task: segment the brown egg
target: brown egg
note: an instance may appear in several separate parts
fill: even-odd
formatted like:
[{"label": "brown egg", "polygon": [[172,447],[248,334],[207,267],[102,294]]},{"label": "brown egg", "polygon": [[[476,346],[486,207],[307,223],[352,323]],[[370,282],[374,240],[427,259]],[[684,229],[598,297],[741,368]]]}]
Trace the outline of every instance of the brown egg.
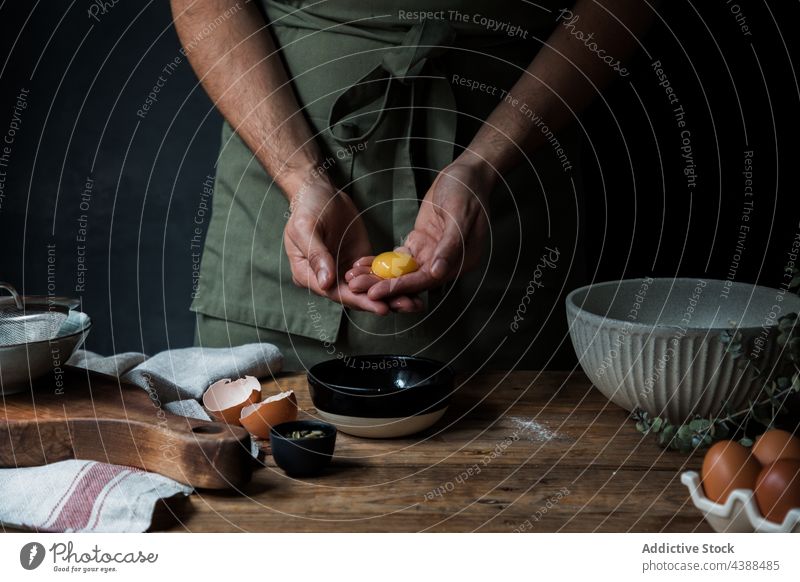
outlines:
[{"label": "brown egg", "polygon": [[293,391],[289,390],[270,397],[261,402],[247,406],[240,411],[240,424],[253,435],[261,439],[268,439],[270,430],[275,425],[296,420],[298,412],[296,396]]},{"label": "brown egg", "polygon": [[771,522],[782,523],[787,514],[791,509],[800,508],[800,461],[787,459],[777,461],[762,470],[757,480],[755,491],[755,498],[762,515]]},{"label": "brown egg", "polygon": [[752,491],[762,467],[751,453],[749,449],[734,441],[719,441],[709,448],[704,458],[701,472],[703,488],[707,497],[715,503],[725,503],[730,492],[737,489],[747,489]]},{"label": "brown egg", "polygon": [[230,424],[239,425],[240,412],[246,406],[259,401],[261,397],[261,387],[259,382],[255,377],[247,376],[234,381],[227,379],[220,380],[212,384],[205,392],[202,399],[204,407],[215,420]]},{"label": "brown egg", "polygon": [[796,460],[800,460],[800,438],[795,437],[789,432],[777,429],[773,429],[766,432],[757,438],[752,448],[752,453],[763,466],[768,466],[778,460],[791,459]]}]

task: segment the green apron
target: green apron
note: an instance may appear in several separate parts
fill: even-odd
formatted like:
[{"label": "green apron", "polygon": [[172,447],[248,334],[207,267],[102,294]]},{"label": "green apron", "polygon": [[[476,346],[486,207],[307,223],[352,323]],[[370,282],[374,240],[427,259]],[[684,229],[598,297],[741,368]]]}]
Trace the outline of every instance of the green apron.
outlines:
[{"label": "green apron", "polygon": [[[561,297],[582,278],[583,261],[577,246],[580,212],[576,130],[554,136],[538,125],[550,140],[527,161],[508,174],[492,195],[489,245],[480,268],[452,283],[426,293],[427,312],[420,314],[394,314],[384,317],[346,309],[293,284],[281,237],[290,212],[286,198],[227,122],[223,125],[211,217],[202,259],[199,289],[191,307],[197,314],[197,344],[221,347],[255,341],[273,342],[285,353],[287,370],[302,370],[321,360],[364,353],[405,353],[440,358],[462,368],[487,364],[493,368],[563,366],[569,349]],[[394,249],[412,229],[420,201],[440,169],[454,159],[522,73],[554,26],[556,13],[553,1],[541,8],[529,3],[414,1],[408,2],[345,0],[314,2],[303,0],[261,4],[299,101],[326,158],[321,167],[354,201],[363,214],[374,252]],[[471,80],[486,84],[483,88],[467,86]],[[431,16],[420,19],[420,9]]]}]

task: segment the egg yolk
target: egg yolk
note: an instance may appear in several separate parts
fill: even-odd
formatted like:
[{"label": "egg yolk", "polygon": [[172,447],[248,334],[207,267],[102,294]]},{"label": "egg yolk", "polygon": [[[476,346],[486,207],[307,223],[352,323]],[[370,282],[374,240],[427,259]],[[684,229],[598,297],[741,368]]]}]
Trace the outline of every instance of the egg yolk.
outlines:
[{"label": "egg yolk", "polygon": [[371,265],[371,269],[372,273],[381,278],[386,279],[399,277],[418,270],[418,265],[412,256],[406,254],[392,251],[382,253],[375,257]]}]

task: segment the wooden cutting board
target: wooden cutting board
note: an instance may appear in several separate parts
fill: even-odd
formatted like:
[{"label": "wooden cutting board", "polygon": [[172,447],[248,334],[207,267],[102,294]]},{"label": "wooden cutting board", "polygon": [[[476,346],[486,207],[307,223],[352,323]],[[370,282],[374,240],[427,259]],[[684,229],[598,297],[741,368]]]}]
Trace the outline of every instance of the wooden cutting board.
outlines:
[{"label": "wooden cutting board", "polygon": [[237,487],[250,480],[254,461],[250,452],[250,437],[244,429],[225,424],[191,419],[171,414],[141,388],[119,382],[116,378],[76,368],[65,367],[62,389],[57,389],[53,378],[37,383],[33,390],[0,397],[0,467],[38,466],[67,459],[83,459],[131,466],[158,473],[195,487],[217,489]]}]

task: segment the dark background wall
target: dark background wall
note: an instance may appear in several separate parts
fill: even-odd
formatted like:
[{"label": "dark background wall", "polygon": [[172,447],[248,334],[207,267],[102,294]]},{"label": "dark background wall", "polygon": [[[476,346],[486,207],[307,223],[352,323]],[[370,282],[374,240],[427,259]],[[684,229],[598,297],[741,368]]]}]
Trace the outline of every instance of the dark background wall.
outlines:
[{"label": "dark background wall", "polygon": [[[0,277],[30,294],[48,292],[48,251],[56,259],[50,282],[56,293],[80,297],[96,324],[87,346],[102,353],[139,350],[151,353],[192,343],[193,317],[188,310],[193,281],[193,233],[197,220],[204,229],[209,218],[200,206],[205,178],[213,174],[221,120],[200,88],[187,61],[180,54],[167,3],[121,1],[89,16],[93,2],[78,0],[68,2],[3,3],[0,12],[0,140],[13,133],[0,179]],[[713,0],[705,2],[664,1],[660,18],[632,66],[632,75],[616,84],[583,117],[587,138],[583,154],[588,213],[586,241],[596,279],[654,275],[707,276],[778,285],[789,245],[800,227],[793,147],[798,128],[798,81],[792,59],[797,57],[797,3]],[[679,128],[651,64],[659,59],[686,114],[697,184],[688,188]],[[753,151],[753,207],[744,223],[744,151]],[[140,111],[161,74],[166,79],[149,111]],[[741,224],[751,228],[741,240]]]},{"label": "dark background wall", "polygon": [[[7,193],[0,215],[2,246],[1,278],[13,282],[29,293],[47,293],[47,244],[56,244],[56,290],[63,295],[80,296],[95,325],[86,345],[102,354],[131,350],[153,353],[169,346],[185,346],[192,341],[193,319],[188,309],[192,287],[192,235],[206,175],[213,174],[221,120],[197,82],[188,62],[181,57],[167,2],[120,2],[94,20],[88,16],[89,1],[37,3],[34,9],[11,14],[2,9],[2,54],[11,56],[2,75],[1,133],[10,120],[17,92],[26,87],[31,93],[13,149]],[[166,80],[150,110],[137,115],[161,74]],[[85,243],[87,258],[83,291],[78,286],[79,246]],[[87,179],[94,180],[88,207],[80,208]],[[78,241],[80,215],[87,214],[85,242]],[[170,75],[162,70],[177,58],[181,60]]]}]

